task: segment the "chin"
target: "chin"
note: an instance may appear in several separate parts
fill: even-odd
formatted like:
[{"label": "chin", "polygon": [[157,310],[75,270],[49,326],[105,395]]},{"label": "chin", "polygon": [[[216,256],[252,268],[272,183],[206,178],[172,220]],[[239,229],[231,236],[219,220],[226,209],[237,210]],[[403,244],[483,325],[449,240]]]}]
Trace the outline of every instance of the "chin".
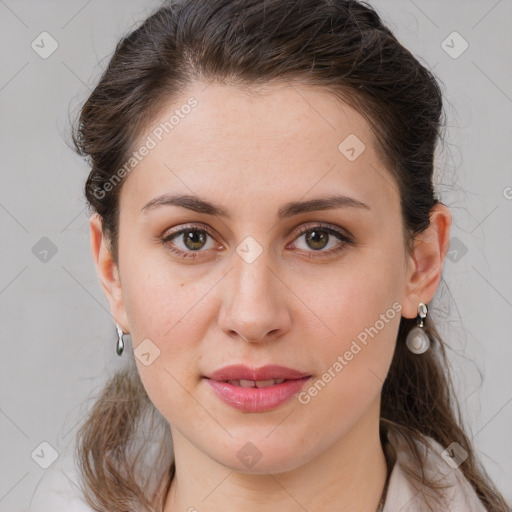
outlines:
[{"label": "chin", "polygon": [[[220,454],[210,454],[219,463],[233,471],[246,474],[277,474],[292,471],[304,464],[315,456],[304,452],[304,444],[299,440],[295,443],[287,444],[278,439],[271,440],[262,438],[259,442],[255,436],[251,442],[251,436],[245,437],[246,441],[231,442]],[[233,455],[227,459],[226,454],[230,452]],[[286,439],[290,443],[290,438]]]}]

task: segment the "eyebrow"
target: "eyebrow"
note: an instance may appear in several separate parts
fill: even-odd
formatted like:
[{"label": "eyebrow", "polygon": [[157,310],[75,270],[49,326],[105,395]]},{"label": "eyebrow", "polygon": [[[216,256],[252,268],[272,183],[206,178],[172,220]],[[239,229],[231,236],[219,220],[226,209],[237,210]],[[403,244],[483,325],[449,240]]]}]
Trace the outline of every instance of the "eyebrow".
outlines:
[{"label": "eyebrow", "polygon": [[[278,210],[278,219],[281,220],[298,214],[307,212],[352,207],[370,210],[368,205],[356,199],[343,195],[330,195],[332,196],[322,197],[305,201],[298,201],[286,203]],[[192,195],[179,195],[163,194],[149,201],[141,208],[140,212],[147,212],[160,206],[169,205],[181,207],[200,213],[231,219],[231,215],[224,209],[221,206]]]}]

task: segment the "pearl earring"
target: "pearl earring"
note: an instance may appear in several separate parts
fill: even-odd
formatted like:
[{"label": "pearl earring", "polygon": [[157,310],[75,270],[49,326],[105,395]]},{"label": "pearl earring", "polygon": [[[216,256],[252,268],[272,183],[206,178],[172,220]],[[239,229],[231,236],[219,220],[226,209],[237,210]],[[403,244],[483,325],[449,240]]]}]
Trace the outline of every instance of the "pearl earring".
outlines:
[{"label": "pearl earring", "polygon": [[428,312],[427,305],[420,302],[418,308],[417,325],[412,328],[408,334],[406,340],[406,344],[410,351],[416,354],[421,354],[427,351],[430,345],[430,341],[428,336],[423,328],[424,324],[424,320],[426,317]]}]

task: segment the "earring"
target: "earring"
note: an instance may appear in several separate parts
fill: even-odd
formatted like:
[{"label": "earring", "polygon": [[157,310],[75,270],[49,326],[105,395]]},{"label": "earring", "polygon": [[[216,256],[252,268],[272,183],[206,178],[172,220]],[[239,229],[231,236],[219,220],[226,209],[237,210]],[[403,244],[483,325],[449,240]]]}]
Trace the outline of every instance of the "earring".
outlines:
[{"label": "earring", "polygon": [[428,350],[430,345],[430,341],[428,336],[423,329],[424,323],[423,322],[427,315],[428,310],[426,304],[420,302],[418,308],[417,325],[412,328],[408,334],[406,340],[406,344],[410,351],[416,354],[421,354]]},{"label": "earring", "polygon": [[116,326],[118,337],[116,349],[117,354],[120,356],[122,355],[124,348],[124,343],[123,338],[124,334],[120,326],[116,323]]}]

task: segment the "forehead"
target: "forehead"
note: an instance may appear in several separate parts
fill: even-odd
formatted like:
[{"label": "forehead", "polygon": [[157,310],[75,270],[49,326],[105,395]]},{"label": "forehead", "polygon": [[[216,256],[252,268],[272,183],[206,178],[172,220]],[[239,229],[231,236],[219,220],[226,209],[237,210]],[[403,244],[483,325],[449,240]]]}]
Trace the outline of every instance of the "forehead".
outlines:
[{"label": "forehead", "polygon": [[399,204],[398,189],[391,175],[379,158],[374,134],[363,116],[328,92],[311,86],[283,84],[262,87],[255,91],[216,83],[194,83],[183,93],[164,106],[133,147],[135,151],[144,144],[153,146],[127,177],[121,201],[139,209],[150,199],[165,192],[195,194],[212,199],[222,196],[237,209],[256,207],[256,203],[279,203],[334,191],[348,195],[384,210]]}]

